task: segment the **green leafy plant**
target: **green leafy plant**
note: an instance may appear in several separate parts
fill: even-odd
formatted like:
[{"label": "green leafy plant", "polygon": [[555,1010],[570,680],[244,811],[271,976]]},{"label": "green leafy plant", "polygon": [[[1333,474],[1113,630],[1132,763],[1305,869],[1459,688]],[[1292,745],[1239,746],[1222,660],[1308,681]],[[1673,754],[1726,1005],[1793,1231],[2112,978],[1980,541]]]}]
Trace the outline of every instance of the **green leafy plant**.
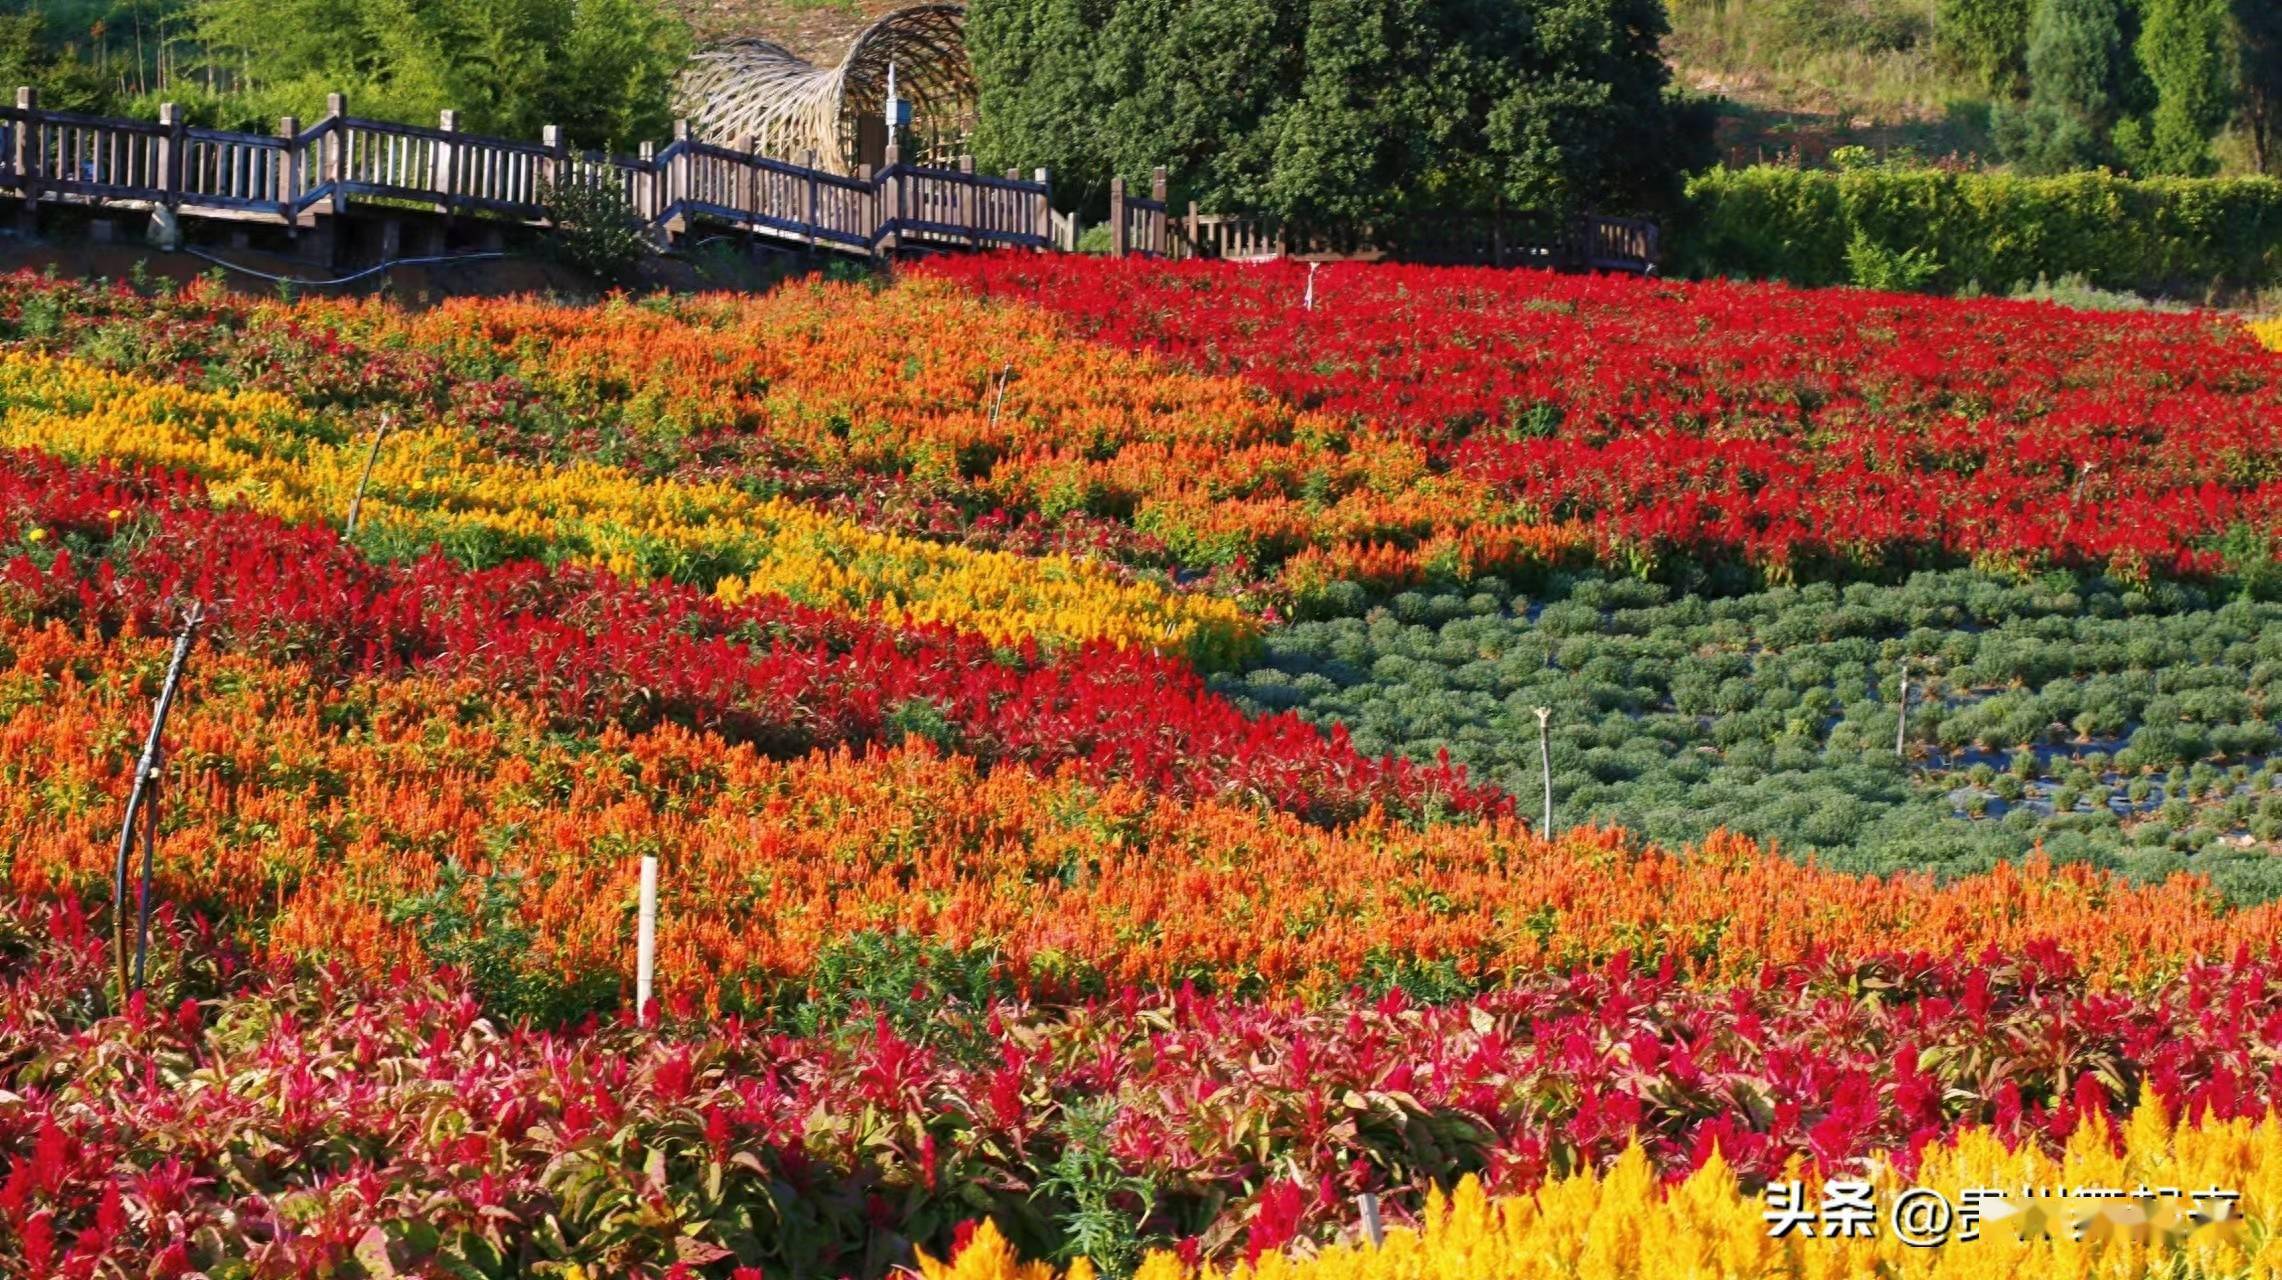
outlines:
[{"label": "green leafy plant", "polygon": [[556,235],[549,240],[553,250],[566,261],[606,284],[630,284],[636,277],[640,266],[655,250],[624,194],[613,185],[597,182],[575,181],[543,184],[540,199]]},{"label": "green leafy plant", "polygon": [[1155,1208],[1155,1188],[1147,1179],[1126,1173],[1111,1153],[1110,1130],[1118,1112],[1116,1099],[1104,1097],[1064,1103],[1059,1127],[1064,1146],[1039,1183],[1033,1197],[1061,1200],[1070,1206],[1060,1220],[1064,1241],[1057,1260],[1066,1263],[1085,1256],[1109,1280],[1130,1276],[1138,1266],[1149,1242],[1136,1226]]},{"label": "green leafy plant", "polygon": [[520,875],[500,872],[473,873],[456,861],[447,861],[439,870],[435,889],[392,905],[386,916],[392,924],[410,925],[424,953],[432,962],[461,971],[488,1010],[503,1017],[554,1026],[606,1005],[618,987],[617,974],[597,974],[570,982],[534,964],[535,933],[521,921],[518,910],[524,887]]},{"label": "green leafy plant", "polygon": [[1923,247],[1895,250],[1880,245],[1864,231],[1857,229],[1845,252],[1851,279],[1859,287],[1890,292],[1912,292],[1921,289],[1939,273],[1941,264],[1933,249]]}]

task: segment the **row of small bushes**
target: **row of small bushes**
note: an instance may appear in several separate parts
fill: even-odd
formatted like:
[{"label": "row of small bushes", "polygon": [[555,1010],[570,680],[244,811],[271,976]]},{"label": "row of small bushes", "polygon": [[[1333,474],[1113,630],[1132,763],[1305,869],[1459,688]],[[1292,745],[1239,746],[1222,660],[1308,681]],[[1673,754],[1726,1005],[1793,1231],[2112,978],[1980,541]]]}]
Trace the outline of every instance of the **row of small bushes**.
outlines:
[{"label": "row of small bushes", "polygon": [[[1344,724],[1363,754],[1452,759],[1536,809],[1549,756],[1557,822],[1618,824],[1656,844],[1678,848],[1724,827],[1847,871],[1968,873],[2043,851],[2146,879],[2199,869],[2238,902],[2282,897],[2282,729],[2270,716],[2282,676],[2282,602],[2235,600],[2176,583],[2148,589],[2062,573],[2029,582],[1963,570],[1917,574],[1901,585],[1814,583],[1716,599],[1679,595],[1653,581],[1555,576],[1521,593],[1490,577],[1438,594],[1411,592],[1343,616],[1276,629],[1256,666],[1215,683],[1251,711],[1293,711],[1316,725]],[[1911,671],[1908,760],[1895,757],[1901,664]],[[1536,707],[1553,712],[1542,758]]]},{"label": "row of small bushes", "polygon": [[1948,292],[1973,288],[1999,292],[2041,278],[2083,277],[2099,288],[2149,294],[2198,294],[2214,286],[2242,290],[2282,284],[2282,179],[2134,179],[2099,170],[2039,179],[1999,173],[1883,168],[1820,170],[1760,166],[1708,171],[1692,179],[1672,266],[1688,274],[1778,278],[1806,286],[1894,281],[1863,279],[1865,261],[1910,259],[1907,283]]}]

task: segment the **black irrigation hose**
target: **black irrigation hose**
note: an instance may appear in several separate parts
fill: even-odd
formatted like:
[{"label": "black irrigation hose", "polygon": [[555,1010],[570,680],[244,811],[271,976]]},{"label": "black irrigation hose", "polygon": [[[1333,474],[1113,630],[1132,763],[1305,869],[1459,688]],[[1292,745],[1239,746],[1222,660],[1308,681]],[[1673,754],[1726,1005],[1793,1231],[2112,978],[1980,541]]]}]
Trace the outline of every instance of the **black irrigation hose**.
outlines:
[{"label": "black irrigation hose", "polygon": [[429,265],[499,260],[509,257],[508,253],[495,251],[464,254],[392,259],[341,277],[315,280],[273,274],[231,262],[188,246],[181,246],[177,250],[224,268],[271,282],[299,287],[331,287],[350,283],[399,266]]}]

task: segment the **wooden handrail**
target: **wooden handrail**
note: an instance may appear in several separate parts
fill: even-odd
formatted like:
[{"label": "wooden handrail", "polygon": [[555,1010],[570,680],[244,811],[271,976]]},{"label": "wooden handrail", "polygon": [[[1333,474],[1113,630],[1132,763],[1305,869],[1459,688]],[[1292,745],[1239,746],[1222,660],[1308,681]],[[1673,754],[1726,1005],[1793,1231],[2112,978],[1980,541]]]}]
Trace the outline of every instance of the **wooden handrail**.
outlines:
[{"label": "wooden handrail", "polygon": [[[204,210],[298,225],[346,212],[350,196],[416,202],[448,215],[481,214],[548,227],[547,186],[577,182],[617,189],[649,230],[671,236],[700,219],[801,242],[879,255],[911,248],[1052,247],[1057,228],[1047,172],[982,174],[968,160],[951,169],[904,162],[891,148],[885,164],[852,176],[695,137],[682,122],[668,141],[630,156],[573,155],[552,126],[539,142],[463,133],[447,111],[438,128],[351,116],[341,95],[330,96],[325,117],[305,127],[290,118],[268,135],[187,126],[169,103],[157,123],[42,109],[33,91],[21,90],[13,104],[0,101],[0,193],[15,194],[32,217],[42,201],[142,201],[195,215]],[[1112,180],[1109,225],[1112,254],[1166,257],[1357,256],[1356,246],[1294,241],[1272,221],[1247,216],[1172,210],[1164,168],[1156,169],[1145,196]],[[1464,243],[1464,221],[1455,259],[1650,272],[1656,269],[1661,234],[1653,220],[1584,215],[1556,234],[1540,220],[1514,237],[1504,215],[1491,215],[1487,250]],[[1365,255],[1378,256],[1377,240],[1410,243],[1429,222],[1356,237]]]},{"label": "wooden handrail", "polygon": [[43,110],[27,89],[14,104],[0,103],[0,193],[18,197],[30,217],[43,201],[143,201],[196,215],[205,210],[295,224],[344,213],[351,197],[418,202],[446,214],[481,213],[546,227],[543,193],[549,184],[573,182],[614,188],[624,194],[645,226],[668,233],[700,217],[800,241],[874,254],[910,247],[1049,246],[1052,192],[1045,169],[1028,178],[974,172],[971,160],[949,169],[895,162],[854,177],[697,138],[681,123],[664,146],[646,145],[634,156],[573,155],[552,126],[540,142],[461,132],[449,111],[438,128],[352,116],[342,95],[329,95],[325,117],[306,126],[289,118],[268,135],[188,126],[169,103],[157,123]]}]

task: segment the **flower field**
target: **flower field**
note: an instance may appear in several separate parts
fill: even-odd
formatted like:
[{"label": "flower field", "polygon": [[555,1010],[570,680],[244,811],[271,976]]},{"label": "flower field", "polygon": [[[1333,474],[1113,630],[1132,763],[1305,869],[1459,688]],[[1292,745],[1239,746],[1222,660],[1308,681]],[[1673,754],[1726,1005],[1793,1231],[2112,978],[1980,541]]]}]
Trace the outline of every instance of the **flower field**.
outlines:
[{"label": "flower field", "polygon": [[[2282,357],[2206,316],[2096,316],[2021,304],[1350,265],[1258,269],[991,255],[745,298],[288,302],[14,276],[0,294],[0,1273],[79,1276],[955,1276],[2143,1274],[2276,1275],[2282,1079],[2282,740],[2271,699],[2282,680]],[[2188,1238],[2168,1262],[2130,1245],[1771,1240],[1759,1197],[1770,1182],[1957,1186],[2194,1177],[2241,1191],[2247,1229]],[[209,617],[168,728],[151,989],[111,991],[106,946],[117,829],[180,610]],[[639,862],[660,860],[656,1025],[631,1016]],[[1370,1192],[1394,1226],[1383,1248],[1361,1243],[1353,1198]]]}]

